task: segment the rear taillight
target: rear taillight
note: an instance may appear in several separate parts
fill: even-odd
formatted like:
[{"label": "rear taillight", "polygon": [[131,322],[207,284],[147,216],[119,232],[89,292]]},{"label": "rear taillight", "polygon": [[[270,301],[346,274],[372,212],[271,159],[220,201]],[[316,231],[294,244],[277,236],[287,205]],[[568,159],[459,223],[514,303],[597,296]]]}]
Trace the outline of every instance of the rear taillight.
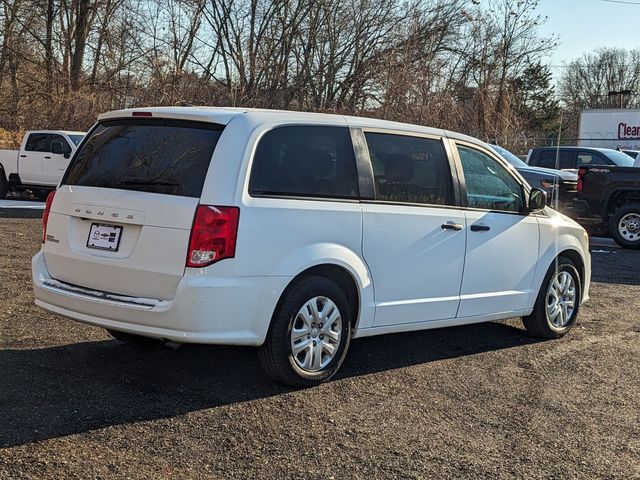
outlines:
[{"label": "rear taillight", "polygon": [[578,173],[577,188],[577,192],[582,192],[583,188],[583,178],[587,172],[588,170],[585,168],[579,168]]},{"label": "rear taillight", "polygon": [[240,210],[236,207],[223,207],[199,205],[196,211],[192,228],[186,264],[187,267],[204,267],[225,258],[234,258],[235,252],[238,224]]},{"label": "rear taillight", "polygon": [[55,195],[55,191],[51,191],[48,195],[46,199],[45,206],[42,217],[43,230],[42,243],[44,243],[46,238],[46,232],[49,215],[52,203]]}]

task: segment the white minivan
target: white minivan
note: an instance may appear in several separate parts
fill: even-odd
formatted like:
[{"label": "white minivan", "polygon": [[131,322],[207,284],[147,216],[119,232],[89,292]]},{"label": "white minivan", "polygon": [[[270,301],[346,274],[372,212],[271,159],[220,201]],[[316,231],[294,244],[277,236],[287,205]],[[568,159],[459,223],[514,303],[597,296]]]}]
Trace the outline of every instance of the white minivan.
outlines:
[{"label": "white minivan", "polygon": [[573,326],[581,303],[588,299],[591,269],[587,234],[576,222],[545,206],[545,192],[530,188],[513,168],[482,142],[468,136],[420,126],[346,116],[263,110],[189,107],[160,107],[103,113],[78,149],[56,191],[46,201],[42,250],[31,261],[36,304],[51,312],[106,329],[118,340],[137,342],[149,339],[174,342],[257,346],[264,369],[276,380],[304,387],[330,379],[342,364],[352,338],[522,317],[527,332],[538,337],[559,338]]}]

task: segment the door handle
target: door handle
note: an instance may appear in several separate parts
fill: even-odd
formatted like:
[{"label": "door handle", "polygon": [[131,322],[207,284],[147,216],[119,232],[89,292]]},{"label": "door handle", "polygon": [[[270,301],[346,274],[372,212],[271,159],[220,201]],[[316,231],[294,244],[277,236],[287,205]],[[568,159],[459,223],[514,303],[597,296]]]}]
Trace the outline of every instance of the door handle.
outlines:
[{"label": "door handle", "polygon": [[51,157],[49,156],[44,156],[44,159],[51,159]]},{"label": "door handle", "polygon": [[28,156],[25,154],[21,154],[20,156],[21,158],[25,158]]},{"label": "door handle", "polygon": [[458,231],[463,230],[464,226],[464,225],[451,222],[449,222],[442,224],[441,227],[444,230],[453,230]]},{"label": "door handle", "polygon": [[471,225],[470,229],[475,232],[478,231],[489,231],[491,226],[479,224],[473,224],[474,225]]}]

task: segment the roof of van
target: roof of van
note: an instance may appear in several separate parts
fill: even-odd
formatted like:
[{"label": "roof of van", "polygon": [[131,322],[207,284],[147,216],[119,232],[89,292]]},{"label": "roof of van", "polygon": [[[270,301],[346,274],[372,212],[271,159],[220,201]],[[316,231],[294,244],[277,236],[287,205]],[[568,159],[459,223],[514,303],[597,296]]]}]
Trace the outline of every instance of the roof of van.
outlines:
[{"label": "roof of van", "polygon": [[156,117],[211,122],[226,125],[234,118],[241,115],[251,116],[257,120],[270,121],[278,120],[278,121],[335,123],[339,125],[408,131],[449,137],[474,143],[483,143],[479,139],[462,134],[441,129],[422,126],[418,125],[370,118],[321,113],[251,108],[227,107],[192,106],[165,106],[163,107],[144,107],[112,111],[101,114],[97,120],[102,120],[132,117]]},{"label": "roof of van", "polygon": [[79,131],[57,130],[31,130],[25,133],[35,133],[54,134],[63,133],[69,135],[86,135],[86,132]]}]

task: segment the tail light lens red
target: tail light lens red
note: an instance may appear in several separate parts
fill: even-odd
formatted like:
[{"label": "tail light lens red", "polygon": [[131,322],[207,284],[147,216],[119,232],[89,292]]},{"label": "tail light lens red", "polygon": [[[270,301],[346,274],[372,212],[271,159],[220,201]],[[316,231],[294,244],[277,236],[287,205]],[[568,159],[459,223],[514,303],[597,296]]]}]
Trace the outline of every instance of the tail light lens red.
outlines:
[{"label": "tail light lens red", "polygon": [[196,211],[192,228],[186,264],[187,267],[202,267],[210,265],[225,258],[234,258],[240,209],[236,207],[223,207],[203,205],[199,205]]},{"label": "tail light lens red", "polygon": [[54,198],[56,192],[52,190],[48,195],[46,199],[45,206],[42,217],[43,230],[42,243],[44,243],[46,238],[46,233],[48,220],[50,211]]},{"label": "tail light lens red", "polygon": [[585,174],[589,171],[585,168],[579,168],[578,173],[577,188],[577,192],[582,192],[583,188],[583,178]]}]

